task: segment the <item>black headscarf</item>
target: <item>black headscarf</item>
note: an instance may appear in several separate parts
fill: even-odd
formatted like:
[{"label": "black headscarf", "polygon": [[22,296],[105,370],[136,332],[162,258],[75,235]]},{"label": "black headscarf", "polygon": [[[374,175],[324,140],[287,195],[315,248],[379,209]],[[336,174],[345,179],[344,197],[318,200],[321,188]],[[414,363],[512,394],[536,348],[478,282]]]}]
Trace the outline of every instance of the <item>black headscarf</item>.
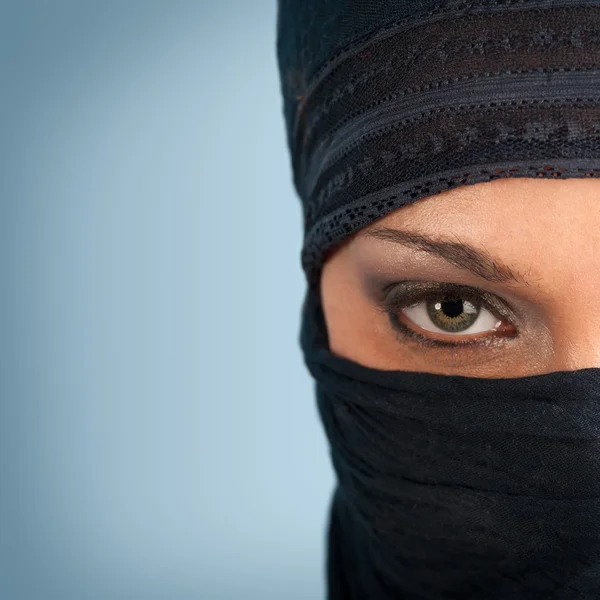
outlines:
[{"label": "black headscarf", "polygon": [[353,232],[401,206],[455,187],[506,177],[600,177],[600,3],[596,0],[487,0],[436,2],[429,0],[279,0],[278,53],[288,137],[296,188],[303,202],[305,233],[302,262],[308,281],[301,336],[305,360],[317,383],[317,400],[338,481],[331,508],[328,544],[328,600],[547,599],[600,598],[600,367],[517,378],[493,379],[370,369],[330,354],[319,294],[320,271],[328,252]]}]

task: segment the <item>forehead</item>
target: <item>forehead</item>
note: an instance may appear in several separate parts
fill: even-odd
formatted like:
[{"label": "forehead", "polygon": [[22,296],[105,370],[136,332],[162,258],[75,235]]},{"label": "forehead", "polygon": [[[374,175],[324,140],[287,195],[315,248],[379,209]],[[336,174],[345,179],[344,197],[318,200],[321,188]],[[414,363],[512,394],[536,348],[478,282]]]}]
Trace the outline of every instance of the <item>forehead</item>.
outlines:
[{"label": "forehead", "polygon": [[421,199],[394,211],[365,229],[380,226],[417,229],[432,235],[445,236],[460,236],[461,241],[507,247],[515,247],[532,238],[555,236],[553,240],[573,238],[572,242],[578,241],[583,244],[597,243],[600,250],[600,180],[590,178],[557,180],[526,178],[512,178],[462,186],[436,195]]},{"label": "forehead", "polygon": [[[493,259],[503,263],[516,272],[527,274],[527,279],[546,289],[553,288],[559,280],[562,289],[574,291],[588,287],[600,288],[600,180],[590,179],[542,180],[530,178],[514,178],[460,187],[437,195],[421,199],[394,211],[361,231],[356,238],[358,248],[373,248],[373,256],[378,254],[384,257],[384,242],[378,242],[365,233],[377,227],[414,231],[440,239],[468,244],[485,252]],[[388,245],[386,257],[392,263],[405,251]]]}]

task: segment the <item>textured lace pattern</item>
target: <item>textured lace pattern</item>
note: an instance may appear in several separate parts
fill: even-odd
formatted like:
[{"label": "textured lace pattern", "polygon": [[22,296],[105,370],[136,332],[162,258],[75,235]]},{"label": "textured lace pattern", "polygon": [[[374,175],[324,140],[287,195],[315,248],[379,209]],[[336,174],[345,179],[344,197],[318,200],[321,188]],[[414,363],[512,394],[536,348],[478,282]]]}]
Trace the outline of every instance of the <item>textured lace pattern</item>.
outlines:
[{"label": "textured lace pattern", "polygon": [[303,201],[305,233],[302,262],[310,283],[317,284],[326,252],[363,226],[406,204],[452,188],[507,177],[534,177],[557,178],[600,176],[600,4],[577,2],[523,2],[449,2],[423,14],[405,17],[336,54],[319,68],[297,97],[289,134],[296,187]]}]

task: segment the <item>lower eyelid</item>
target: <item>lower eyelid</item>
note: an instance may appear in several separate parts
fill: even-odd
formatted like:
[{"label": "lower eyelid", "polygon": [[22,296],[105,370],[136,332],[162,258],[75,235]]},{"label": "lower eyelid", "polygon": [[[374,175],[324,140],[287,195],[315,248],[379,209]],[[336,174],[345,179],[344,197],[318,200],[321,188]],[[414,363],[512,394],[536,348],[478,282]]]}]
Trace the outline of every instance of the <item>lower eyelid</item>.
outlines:
[{"label": "lower eyelid", "polygon": [[[415,331],[400,320],[395,312],[387,312],[391,323],[396,333],[402,336],[404,340],[408,339],[413,341],[422,347],[433,349],[459,350],[463,351],[472,350],[480,350],[487,347],[496,347],[505,343],[508,336],[504,335],[488,334],[478,334],[471,339],[458,339],[454,341],[439,340],[427,335],[421,334]],[[509,337],[514,338],[518,333]]]}]

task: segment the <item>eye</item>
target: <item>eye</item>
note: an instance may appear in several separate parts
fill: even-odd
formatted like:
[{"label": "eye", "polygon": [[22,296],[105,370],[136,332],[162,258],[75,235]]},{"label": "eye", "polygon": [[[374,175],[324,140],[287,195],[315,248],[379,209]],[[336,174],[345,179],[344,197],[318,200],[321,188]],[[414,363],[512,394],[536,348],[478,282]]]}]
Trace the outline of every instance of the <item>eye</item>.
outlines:
[{"label": "eye", "polygon": [[[386,299],[386,306],[393,325],[406,336],[414,338],[431,345],[458,345],[486,343],[484,338],[514,336],[515,329],[511,321],[511,310],[502,299],[492,294],[469,287],[456,284],[448,284],[421,282],[401,282],[390,287]],[[427,331],[436,335],[431,336]]]},{"label": "eye", "polygon": [[456,296],[446,295],[440,295],[439,299],[423,301],[400,311],[405,315],[415,324],[428,331],[439,333],[450,333],[475,334],[497,329],[503,323],[495,315],[479,304]]}]

